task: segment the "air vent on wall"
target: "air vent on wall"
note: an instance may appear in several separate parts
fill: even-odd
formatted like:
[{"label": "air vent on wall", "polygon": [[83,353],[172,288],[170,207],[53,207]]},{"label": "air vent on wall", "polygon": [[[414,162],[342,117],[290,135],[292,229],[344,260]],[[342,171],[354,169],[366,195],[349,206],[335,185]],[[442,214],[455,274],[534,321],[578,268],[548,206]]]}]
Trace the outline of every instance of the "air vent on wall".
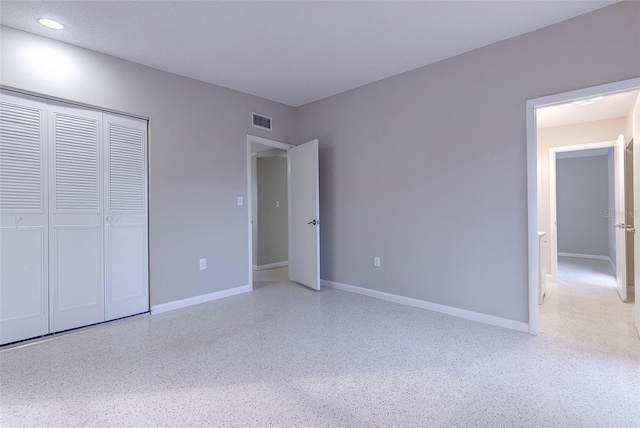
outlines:
[{"label": "air vent on wall", "polygon": [[272,129],[272,118],[253,112],[252,113],[252,126],[263,129],[271,131]]}]

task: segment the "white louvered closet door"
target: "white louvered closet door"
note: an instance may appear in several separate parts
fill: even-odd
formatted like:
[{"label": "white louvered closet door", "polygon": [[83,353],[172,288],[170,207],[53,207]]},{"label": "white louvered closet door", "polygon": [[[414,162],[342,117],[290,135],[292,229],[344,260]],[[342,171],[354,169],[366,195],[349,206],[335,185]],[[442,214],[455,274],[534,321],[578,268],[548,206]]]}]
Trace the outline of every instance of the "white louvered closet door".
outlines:
[{"label": "white louvered closet door", "polygon": [[46,137],[46,103],[29,97],[19,97],[0,90],[0,345],[46,334],[49,328],[48,297],[47,190],[45,185],[47,168]]},{"label": "white louvered closet door", "polygon": [[149,311],[148,280],[147,184],[147,125],[146,121],[104,113],[105,169],[105,306],[106,321],[143,312]]},{"label": "white louvered closet door", "polygon": [[101,128],[102,112],[50,103],[49,122],[50,171],[49,180],[49,205],[50,255],[51,333],[104,321],[104,274],[102,181],[102,137]]}]

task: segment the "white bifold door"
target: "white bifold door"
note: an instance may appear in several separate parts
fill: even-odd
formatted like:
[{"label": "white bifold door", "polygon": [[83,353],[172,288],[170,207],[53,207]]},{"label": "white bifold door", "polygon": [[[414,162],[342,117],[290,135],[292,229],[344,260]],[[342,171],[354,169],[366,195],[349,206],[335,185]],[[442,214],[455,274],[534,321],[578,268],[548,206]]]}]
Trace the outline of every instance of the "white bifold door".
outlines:
[{"label": "white bifold door", "polygon": [[148,260],[147,183],[147,130],[146,121],[118,116],[105,113],[103,119],[106,150],[104,182],[105,186],[104,212],[105,270],[105,321],[148,311],[149,307]]},{"label": "white bifold door", "polygon": [[51,163],[49,178],[49,193],[50,197],[49,216],[51,315],[51,333],[104,321],[104,263],[102,179],[103,150],[101,130],[102,112],[50,104],[49,126]]},{"label": "white bifold door", "polygon": [[35,99],[0,93],[0,344],[7,343],[49,333],[49,303],[47,199],[48,193],[46,188],[48,164],[46,143],[47,139],[46,105]]},{"label": "white bifold door", "polygon": [[[0,209],[2,224],[0,247],[1,284],[0,344],[83,326],[148,311],[147,178],[147,146],[146,121],[104,113],[100,111],[38,99],[29,99],[2,92],[0,119]],[[16,120],[25,122],[16,130]]]}]

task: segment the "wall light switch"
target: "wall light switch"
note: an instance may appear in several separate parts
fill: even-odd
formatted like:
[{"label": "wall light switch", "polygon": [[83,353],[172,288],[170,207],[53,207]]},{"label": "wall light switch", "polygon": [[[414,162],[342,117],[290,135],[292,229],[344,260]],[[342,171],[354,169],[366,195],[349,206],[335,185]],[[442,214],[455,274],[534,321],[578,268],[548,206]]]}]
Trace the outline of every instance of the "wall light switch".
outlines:
[{"label": "wall light switch", "polygon": [[237,199],[237,205],[239,206],[243,206],[243,198],[242,196],[238,196]]},{"label": "wall light switch", "polygon": [[207,260],[205,259],[200,259],[199,262],[199,266],[200,270],[204,270],[207,269]]},{"label": "wall light switch", "polygon": [[275,204],[276,208],[279,208],[280,206],[280,202],[278,201],[277,200]]},{"label": "wall light switch", "polygon": [[373,261],[374,265],[374,267],[380,267],[380,257],[375,256]]}]

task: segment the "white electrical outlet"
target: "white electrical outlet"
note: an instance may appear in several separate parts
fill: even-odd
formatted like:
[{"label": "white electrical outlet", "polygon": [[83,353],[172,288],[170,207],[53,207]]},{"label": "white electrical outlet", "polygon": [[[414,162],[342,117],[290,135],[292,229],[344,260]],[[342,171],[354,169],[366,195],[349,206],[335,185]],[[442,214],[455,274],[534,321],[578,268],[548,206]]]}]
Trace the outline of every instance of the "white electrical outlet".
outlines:
[{"label": "white electrical outlet", "polygon": [[279,208],[280,206],[280,202],[278,201],[277,200],[275,204],[276,208]]},{"label": "white electrical outlet", "polygon": [[373,260],[374,267],[380,267],[380,257],[375,256]]},{"label": "white electrical outlet", "polygon": [[199,266],[200,270],[204,270],[207,269],[207,260],[205,259],[200,259],[199,262]]},{"label": "white electrical outlet", "polygon": [[243,206],[243,198],[242,196],[238,196],[237,199],[237,205],[239,206]]}]

